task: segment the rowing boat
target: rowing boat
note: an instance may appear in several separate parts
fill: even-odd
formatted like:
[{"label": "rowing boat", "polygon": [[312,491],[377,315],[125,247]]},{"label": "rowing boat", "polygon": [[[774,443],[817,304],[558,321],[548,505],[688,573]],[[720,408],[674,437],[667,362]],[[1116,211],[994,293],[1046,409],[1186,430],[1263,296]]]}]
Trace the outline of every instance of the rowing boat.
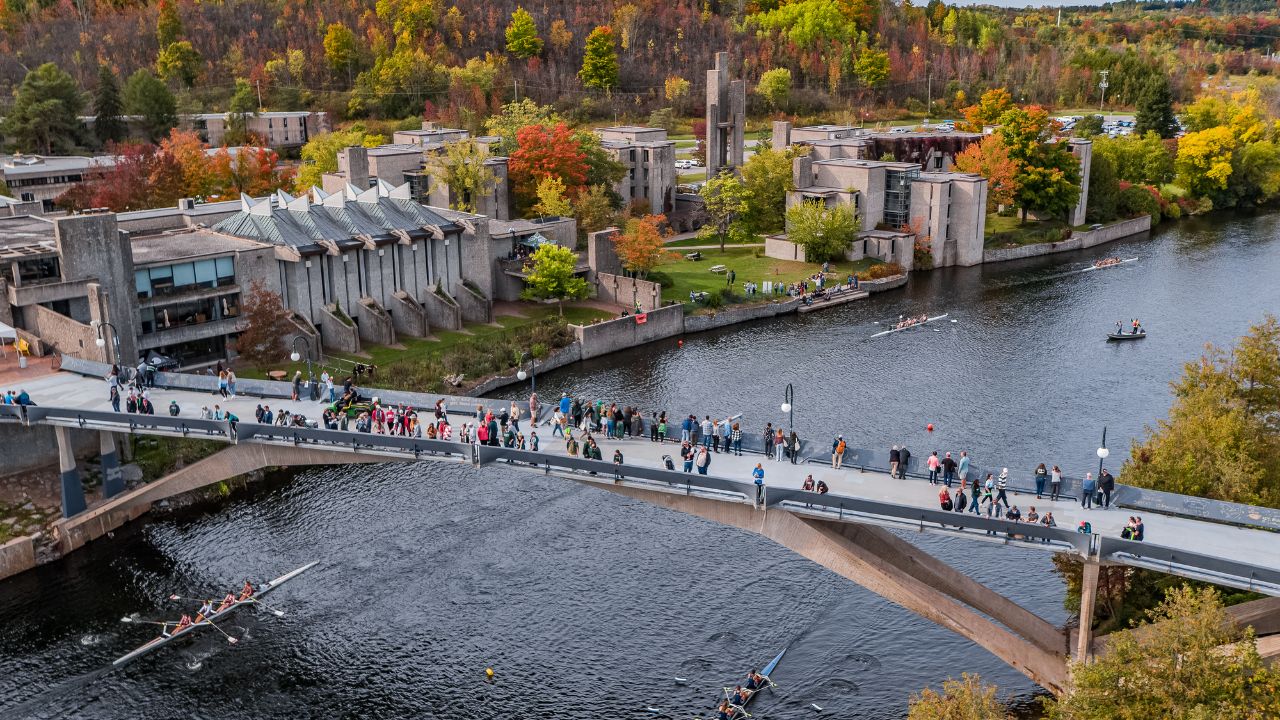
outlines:
[{"label": "rowing boat", "polygon": [[243,605],[254,603],[258,597],[264,595],[316,565],[315,561],[263,584],[257,588],[253,596],[244,600],[237,600],[223,610],[211,614],[207,617],[180,630],[175,631],[167,636],[161,635],[114,661],[112,666],[119,666],[151,652],[171,642],[192,632],[198,628],[208,626],[213,626],[213,621],[226,617]]},{"label": "rowing boat", "polygon": [[1142,339],[1146,337],[1146,332],[1143,330],[1137,333],[1108,333],[1108,341],[1122,341]]},{"label": "rowing boat", "polygon": [[[759,672],[764,678],[764,684],[754,690],[750,691],[741,705],[733,705],[731,714],[729,716],[730,720],[740,720],[751,716],[746,712],[746,708],[765,687],[774,687],[770,677],[776,667],[786,652],[785,648]],[[724,688],[725,699],[730,697],[736,688]]]},{"label": "rowing boat", "polygon": [[1095,265],[1081,270],[1081,272],[1085,272],[1094,270],[1105,269],[1122,265],[1137,261],[1140,258],[1134,257],[1132,258],[1123,259],[1117,262],[1099,266]]},{"label": "rowing boat", "polygon": [[949,313],[944,313],[942,315],[931,317],[923,321],[909,325],[905,327],[889,329],[872,335],[872,338],[878,337],[902,331],[909,330],[924,325],[928,323],[948,317]]}]

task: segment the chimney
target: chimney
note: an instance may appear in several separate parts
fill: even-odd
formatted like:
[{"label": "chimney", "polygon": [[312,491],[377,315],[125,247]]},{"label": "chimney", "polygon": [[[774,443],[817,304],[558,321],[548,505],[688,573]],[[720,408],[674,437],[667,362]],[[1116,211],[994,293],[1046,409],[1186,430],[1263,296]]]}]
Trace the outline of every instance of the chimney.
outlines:
[{"label": "chimney", "polygon": [[338,159],[339,171],[344,174],[348,183],[362,190],[369,187],[369,165],[367,148],[354,146],[346,148],[339,153]]}]

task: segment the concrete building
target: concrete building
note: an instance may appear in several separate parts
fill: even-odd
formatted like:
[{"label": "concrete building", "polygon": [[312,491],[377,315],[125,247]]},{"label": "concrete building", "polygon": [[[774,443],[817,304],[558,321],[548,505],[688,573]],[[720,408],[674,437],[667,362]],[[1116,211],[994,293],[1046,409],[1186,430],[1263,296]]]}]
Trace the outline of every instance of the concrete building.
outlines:
[{"label": "concrete building", "polygon": [[110,169],[116,165],[116,156],[85,157],[81,156],[50,156],[15,154],[0,157],[0,178],[9,189],[11,196],[20,202],[40,202],[44,212],[54,211],[54,200],[73,186],[79,183],[92,173]]},{"label": "concrete building", "polygon": [[846,158],[861,160],[880,160],[890,155],[894,161],[914,163],[921,166],[922,171],[949,171],[953,169],[956,156],[972,144],[980,141],[984,136],[980,133],[931,131],[917,132],[882,132],[844,125],[820,125],[795,128],[787,121],[774,121],[772,128],[772,147],[782,148],[794,145],[809,147],[811,156],[819,160]]},{"label": "concrete building", "polygon": [[469,138],[469,134],[466,130],[442,127],[432,121],[423,121],[421,129],[397,131],[393,133],[392,143],[397,144],[411,144],[423,146],[440,146],[446,143]]},{"label": "concrete building", "polygon": [[712,177],[722,170],[733,170],[743,165],[746,115],[746,86],[744,80],[730,80],[729,52],[718,52],[715,57],[715,67],[707,71],[706,98],[706,155],[707,177]]},{"label": "concrete building", "polygon": [[[268,147],[275,149],[301,148],[314,135],[331,130],[327,113],[304,111],[263,111],[245,118],[246,131],[257,138]],[[225,144],[226,133],[230,124],[230,115],[219,113],[201,113],[180,117],[181,126],[195,131],[205,142],[214,147],[219,147]]]},{"label": "concrete building", "polygon": [[42,202],[33,199],[27,201],[21,200],[11,197],[0,195],[0,217],[11,217],[23,215],[40,215],[44,214],[44,207]]},{"label": "concrete building", "polygon": [[602,146],[627,168],[627,173],[614,187],[626,208],[635,203],[647,203],[648,212],[654,214],[670,214],[675,208],[675,188],[677,177],[675,166],[675,142],[667,139],[667,130],[658,128],[619,126],[598,129],[594,132],[601,138]]}]

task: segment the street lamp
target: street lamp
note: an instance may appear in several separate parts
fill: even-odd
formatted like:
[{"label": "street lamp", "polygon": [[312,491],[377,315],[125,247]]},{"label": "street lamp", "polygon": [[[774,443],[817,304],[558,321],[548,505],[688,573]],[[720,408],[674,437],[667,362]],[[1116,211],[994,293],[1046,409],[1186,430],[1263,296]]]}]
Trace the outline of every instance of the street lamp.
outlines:
[{"label": "street lamp", "polygon": [[[536,394],[536,365],[533,356],[528,352],[523,352],[520,358],[520,367],[517,373],[517,380],[522,381],[527,379],[531,379],[531,392]],[[529,361],[530,373],[526,373],[523,368],[523,364],[526,359]]]},{"label": "street lamp", "polygon": [[113,363],[117,365],[120,361],[120,352],[118,332],[115,326],[111,323],[107,321],[93,320],[90,324],[97,332],[97,336],[94,341],[96,346],[100,349],[106,346],[103,328],[108,326],[112,332],[114,354]]},{"label": "street lamp", "polygon": [[306,359],[308,371],[308,383],[313,382],[313,378],[311,352],[311,348],[309,339],[302,335],[298,335],[293,338],[292,345],[293,350],[291,353],[290,358],[292,362],[298,362],[302,357],[297,350],[298,344],[301,341],[306,346]]},{"label": "street lamp", "polygon": [[1096,453],[1099,458],[1099,466],[1098,475],[1100,479],[1102,473],[1104,460],[1109,456],[1109,450],[1106,446],[1106,427],[1104,427],[1101,446],[1097,449]]},{"label": "street lamp", "polygon": [[782,412],[787,413],[789,422],[789,429],[793,429],[793,411],[794,393],[792,384],[789,382],[785,389],[784,396],[784,401],[781,407]]}]

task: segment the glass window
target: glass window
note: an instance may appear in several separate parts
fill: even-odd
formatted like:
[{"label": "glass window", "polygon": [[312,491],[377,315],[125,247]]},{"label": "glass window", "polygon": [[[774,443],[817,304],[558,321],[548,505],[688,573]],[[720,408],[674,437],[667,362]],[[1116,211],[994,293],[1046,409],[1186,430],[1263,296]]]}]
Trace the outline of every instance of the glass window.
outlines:
[{"label": "glass window", "polygon": [[173,283],[175,287],[179,287],[191,285],[195,283],[195,278],[194,265],[191,263],[185,263],[172,266],[173,274]]},{"label": "glass window", "polygon": [[151,284],[153,294],[165,294],[173,288],[173,279],[172,266],[164,266],[150,268],[149,273]]},{"label": "glass window", "polygon": [[148,271],[144,270],[135,271],[135,282],[138,298],[147,298],[151,296],[151,286]]},{"label": "glass window", "polygon": [[212,287],[216,286],[216,266],[214,260],[202,260],[194,263],[195,277],[195,282],[204,287]]}]

